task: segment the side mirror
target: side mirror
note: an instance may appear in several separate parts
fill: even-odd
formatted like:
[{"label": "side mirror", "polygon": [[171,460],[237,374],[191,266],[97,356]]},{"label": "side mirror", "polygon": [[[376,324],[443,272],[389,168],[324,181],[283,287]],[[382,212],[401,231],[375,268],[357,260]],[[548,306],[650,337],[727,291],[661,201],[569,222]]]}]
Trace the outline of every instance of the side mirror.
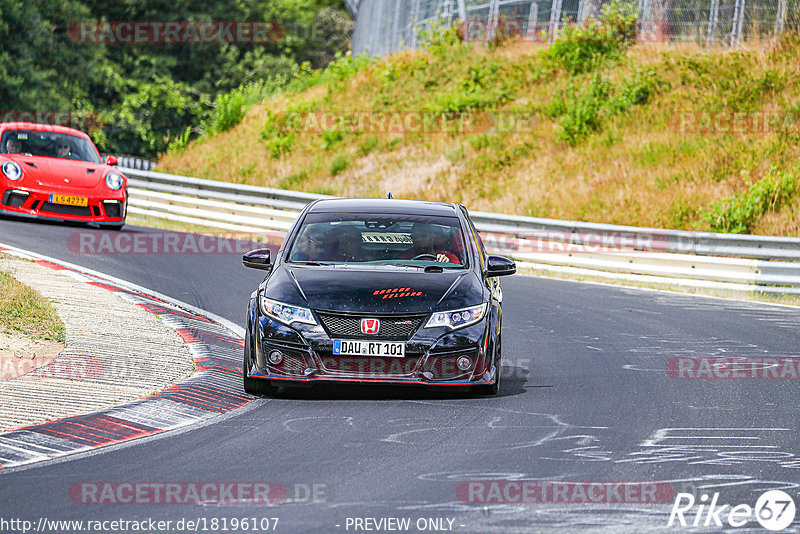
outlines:
[{"label": "side mirror", "polygon": [[272,268],[270,257],[271,254],[269,249],[256,249],[258,250],[253,250],[243,255],[242,259],[242,263],[245,267],[263,270],[271,270]]},{"label": "side mirror", "polygon": [[492,277],[512,275],[516,273],[516,266],[515,262],[507,258],[500,256],[490,255],[487,259],[487,269],[485,273],[485,277]]},{"label": "side mirror", "polygon": [[116,156],[108,154],[106,158],[106,165],[113,166],[114,166],[118,165],[118,160]]}]

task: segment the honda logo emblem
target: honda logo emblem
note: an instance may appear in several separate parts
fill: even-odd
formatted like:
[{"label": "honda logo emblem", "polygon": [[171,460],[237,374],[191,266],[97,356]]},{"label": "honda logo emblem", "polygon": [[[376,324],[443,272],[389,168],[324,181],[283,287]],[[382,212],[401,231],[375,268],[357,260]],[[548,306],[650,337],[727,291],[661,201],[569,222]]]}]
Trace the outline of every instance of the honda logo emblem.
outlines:
[{"label": "honda logo emblem", "polygon": [[380,327],[380,320],[376,319],[361,319],[361,332],[364,334],[378,334]]}]

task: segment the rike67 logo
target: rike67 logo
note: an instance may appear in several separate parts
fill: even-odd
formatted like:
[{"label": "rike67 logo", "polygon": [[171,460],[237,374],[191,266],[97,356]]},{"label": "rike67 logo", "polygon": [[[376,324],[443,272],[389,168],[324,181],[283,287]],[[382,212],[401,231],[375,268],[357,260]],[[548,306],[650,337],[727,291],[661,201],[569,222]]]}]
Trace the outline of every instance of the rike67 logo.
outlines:
[{"label": "rike67 logo", "polygon": [[[709,502],[709,495],[705,494],[701,495],[698,502],[693,494],[687,493],[678,493],[669,518],[668,526],[673,526],[676,522],[682,526],[724,527],[724,523],[731,527],[743,527],[754,519],[764,528],[771,531],[777,531],[785,529],[794,521],[796,510],[793,498],[785,492],[780,490],[770,490],[760,496],[753,507],[747,504],[740,504],[733,506],[719,503],[719,493],[714,493]],[[697,510],[693,510],[697,503]]]}]

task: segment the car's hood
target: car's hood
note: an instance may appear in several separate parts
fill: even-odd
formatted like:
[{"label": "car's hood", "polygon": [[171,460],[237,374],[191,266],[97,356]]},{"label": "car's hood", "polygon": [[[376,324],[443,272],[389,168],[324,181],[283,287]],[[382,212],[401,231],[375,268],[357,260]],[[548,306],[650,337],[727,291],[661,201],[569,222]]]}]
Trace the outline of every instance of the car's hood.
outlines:
[{"label": "car's hood", "polygon": [[314,309],[366,313],[427,313],[435,310],[454,309],[482,303],[483,289],[480,281],[471,270],[448,270],[436,273],[426,273],[421,270],[370,269],[315,267],[291,267],[284,265],[269,278],[267,285],[267,296],[273,299]]},{"label": "car's hood", "polygon": [[84,188],[95,188],[105,177],[109,169],[106,165],[82,161],[45,157],[14,155],[11,159],[18,163],[22,169],[24,175],[42,186],[50,186]]}]

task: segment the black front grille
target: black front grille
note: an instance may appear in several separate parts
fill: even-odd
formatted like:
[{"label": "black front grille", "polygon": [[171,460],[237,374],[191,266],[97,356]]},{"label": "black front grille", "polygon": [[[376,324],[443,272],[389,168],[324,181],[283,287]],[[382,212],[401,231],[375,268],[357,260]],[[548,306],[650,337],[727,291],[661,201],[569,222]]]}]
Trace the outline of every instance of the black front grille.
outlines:
[{"label": "black front grille", "polygon": [[[419,328],[428,315],[404,315],[400,316],[360,315],[341,314],[325,312],[318,312],[323,326],[331,337],[339,337],[373,339],[403,341],[408,341]],[[370,318],[380,320],[380,330],[375,334],[364,334],[361,330],[361,320]]]},{"label": "black front grille", "polygon": [[91,216],[91,211],[89,207],[85,207],[75,206],[56,204],[48,202],[44,202],[39,211],[52,213],[82,216]]},{"label": "black front grille", "polygon": [[106,215],[106,216],[114,218],[118,218],[122,216],[121,214],[122,210],[121,206],[121,202],[117,201],[104,201],[103,203]]},{"label": "black front grille", "polygon": [[2,203],[7,206],[12,207],[20,207],[24,204],[27,199],[29,195],[27,193],[23,193],[10,190],[7,190],[3,196]]},{"label": "black front grille", "polygon": [[409,356],[402,358],[359,356],[334,356],[329,353],[325,355],[320,355],[323,368],[326,373],[353,376],[368,376],[374,378],[381,376],[385,377],[400,376],[410,376],[416,368],[421,356]]},{"label": "black front grille", "polygon": [[269,364],[270,368],[284,374],[296,376],[302,376],[307,367],[304,356],[290,354],[286,354],[280,364],[276,365]]}]

